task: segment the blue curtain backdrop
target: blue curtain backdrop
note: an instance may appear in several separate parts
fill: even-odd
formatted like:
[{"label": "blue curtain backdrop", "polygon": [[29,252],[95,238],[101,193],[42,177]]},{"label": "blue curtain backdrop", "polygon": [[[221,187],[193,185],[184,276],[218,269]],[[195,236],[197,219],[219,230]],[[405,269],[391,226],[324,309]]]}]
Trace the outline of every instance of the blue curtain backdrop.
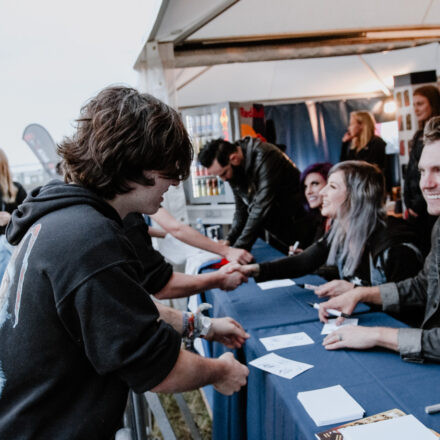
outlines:
[{"label": "blue curtain backdrop", "polygon": [[309,165],[316,162],[328,161],[335,164],[339,161],[342,137],[347,129],[350,112],[358,110],[368,110],[373,112],[378,122],[383,122],[381,114],[377,112],[381,107],[382,98],[369,98],[367,99],[360,99],[318,102],[314,103],[316,114],[316,123],[315,138],[314,136],[309,112],[305,103],[288,104],[265,106],[265,118],[273,120],[276,133],[276,143],[286,145],[286,153],[296,164],[301,171]]}]

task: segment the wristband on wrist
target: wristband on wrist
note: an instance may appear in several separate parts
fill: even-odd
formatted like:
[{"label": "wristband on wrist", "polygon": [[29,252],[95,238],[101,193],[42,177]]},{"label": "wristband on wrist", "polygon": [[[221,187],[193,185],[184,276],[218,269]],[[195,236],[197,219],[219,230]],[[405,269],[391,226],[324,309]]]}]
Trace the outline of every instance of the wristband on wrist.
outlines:
[{"label": "wristband on wrist", "polygon": [[191,338],[194,332],[194,317],[193,313],[187,312],[183,312],[182,317],[183,321],[182,328],[182,337],[187,338]]},{"label": "wristband on wrist", "polygon": [[203,315],[202,311],[212,307],[210,304],[202,303],[195,313],[189,312],[183,312],[182,318],[183,320],[182,329],[183,327],[182,336],[183,338],[189,340],[193,340],[197,337],[203,337],[207,335],[212,325],[211,318]]}]

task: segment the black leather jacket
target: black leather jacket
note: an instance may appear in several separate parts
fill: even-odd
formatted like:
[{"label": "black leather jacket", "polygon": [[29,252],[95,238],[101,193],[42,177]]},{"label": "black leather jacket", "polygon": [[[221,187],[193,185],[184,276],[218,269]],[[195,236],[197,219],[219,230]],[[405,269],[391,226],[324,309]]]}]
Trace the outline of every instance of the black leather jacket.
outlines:
[{"label": "black leather jacket", "polygon": [[306,214],[302,205],[300,182],[300,172],[288,157],[275,146],[247,136],[236,144],[243,150],[244,162],[238,167],[234,167],[234,177],[229,181],[235,196],[236,209],[231,230],[228,236],[231,245],[241,248],[250,249],[262,230],[266,229],[279,240],[287,245],[291,244],[303,235],[303,225],[300,220],[305,218]]}]

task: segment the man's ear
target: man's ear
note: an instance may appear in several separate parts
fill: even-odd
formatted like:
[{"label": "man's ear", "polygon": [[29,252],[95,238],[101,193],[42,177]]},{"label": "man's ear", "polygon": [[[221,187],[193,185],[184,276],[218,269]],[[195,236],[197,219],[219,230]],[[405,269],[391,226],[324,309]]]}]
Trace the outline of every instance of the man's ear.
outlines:
[{"label": "man's ear", "polygon": [[235,152],[230,154],[229,157],[229,163],[233,166],[239,166],[241,163],[241,157],[238,151]]}]

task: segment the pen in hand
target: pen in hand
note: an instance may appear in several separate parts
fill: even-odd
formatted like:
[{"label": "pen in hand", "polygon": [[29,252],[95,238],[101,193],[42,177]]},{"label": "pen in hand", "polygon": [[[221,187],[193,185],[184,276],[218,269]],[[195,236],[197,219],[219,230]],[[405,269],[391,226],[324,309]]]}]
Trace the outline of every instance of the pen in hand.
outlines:
[{"label": "pen in hand", "polygon": [[291,256],[295,254],[295,252],[299,245],[300,244],[299,241],[296,241],[291,249],[289,249],[288,255]]},{"label": "pen in hand", "polygon": [[[329,315],[337,317],[349,318],[352,316],[345,313],[335,309],[326,309],[326,311]],[[308,306],[309,305],[315,309],[319,310],[320,306],[318,303],[315,303],[307,302]]]}]

